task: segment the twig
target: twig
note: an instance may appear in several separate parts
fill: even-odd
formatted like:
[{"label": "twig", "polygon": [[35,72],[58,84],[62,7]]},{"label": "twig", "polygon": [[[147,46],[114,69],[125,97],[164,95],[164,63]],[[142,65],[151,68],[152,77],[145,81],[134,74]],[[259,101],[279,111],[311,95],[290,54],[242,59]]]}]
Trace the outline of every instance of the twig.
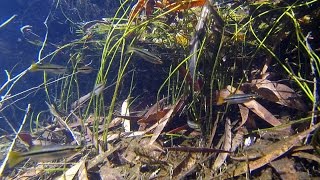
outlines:
[{"label": "twig", "polygon": [[4,22],[1,24],[0,23],[0,28],[4,27],[5,26],[13,20],[17,15],[18,14],[15,14],[12,16]]},{"label": "twig", "polygon": [[73,131],[69,126],[63,119],[56,110],[54,106],[49,104],[49,103],[46,102],[47,106],[48,105],[50,112],[57,120],[59,124],[68,130],[71,134],[73,138],[77,144],[77,145],[81,145],[80,144],[77,139]]},{"label": "twig", "polygon": [[2,174],[6,166],[7,160],[8,162],[9,154],[12,150],[15,144],[16,140],[19,136],[20,131],[21,132],[24,125],[26,121],[31,107],[29,103],[26,110],[26,112],[23,119],[19,129],[16,133],[15,137],[14,138],[7,154],[6,157],[1,165],[0,170],[0,180],[2,176]]},{"label": "twig", "polygon": [[[314,83],[313,94],[314,98],[312,112],[312,119],[310,123],[310,129],[315,124],[317,117],[315,114],[317,113],[317,107],[319,100],[318,88],[319,72],[316,71],[315,59],[311,56],[310,59],[310,64],[313,77],[313,85]],[[308,44],[308,39],[310,36],[311,32],[309,32],[305,38],[305,41],[307,49],[308,50],[311,52],[314,52],[311,47],[309,43]],[[305,140],[305,144],[307,143],[310,135],[309,134]]]}]

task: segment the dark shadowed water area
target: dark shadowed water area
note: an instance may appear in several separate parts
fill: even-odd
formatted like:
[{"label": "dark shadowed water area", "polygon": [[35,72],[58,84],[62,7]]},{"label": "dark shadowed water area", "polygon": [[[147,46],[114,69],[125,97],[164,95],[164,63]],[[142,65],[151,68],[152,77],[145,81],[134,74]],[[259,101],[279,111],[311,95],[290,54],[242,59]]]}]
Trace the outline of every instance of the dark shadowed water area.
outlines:
[{"label": "dark shadowed water area", "polygon": [[[10,74],[13,77],[25,70],[34,62],[38,60],[39,52],[42,46],[37,46],[30,43],[24,38],[20,30],[21,27],[28,25],[32,26],[32,32],[40,36],[40,39],[44,39],[47,31],[47,42],[59,45],[65,44],[77,38],[75,30],[78,25],[85,22],[106,17],[111,17],[118,6],[120,2],[95,0],[89,1],[74,1],[68,0],[64,1],[46,0],[32,0],[28,1],[18,0],[2,0],[0,8],[0,25],[15,14],[17,16],[6,25],[0,29],[0,82],[1,86],[8,80],[5,71],[6,69]],[[36,72],[32,73],[28,73],[20,79],[11,91],[10,96],[32,88],[36,89],[30,93],[26,93],[22,100],[16,102],[6,102],[2,107],[0,123],[0,134],[12,132],[5,120],[9,121],[14,127],[17,130],[23,118],[27,104],[31,104],[32,111],[36,114],[41,111],[47,111],[48,107],[45,103],[46,95],[44,91],[39,88],[35,88],[43,82],[43,72]],[[83,80],[80,84],[80,86],[91,88],[95,81],[90,81],[96,77],[89,76],[82,76]],[[62,52],[55,59],[54,63],[62,65],[68,60],[70,54]],[[55,50],[54,47],[47,46],[42,53],[42,57]],[[53,92],[49,92],[53,99],[58,95]],[[56,76],[48,75],[48,79],[58,78]],[[6,91],[5,89],[0,95],[3,96]],[[47,29],[44,23],[47,19]],[[9,105],[14,103],[14,109]],[[84,88],[84,92],[89,90]]]}]

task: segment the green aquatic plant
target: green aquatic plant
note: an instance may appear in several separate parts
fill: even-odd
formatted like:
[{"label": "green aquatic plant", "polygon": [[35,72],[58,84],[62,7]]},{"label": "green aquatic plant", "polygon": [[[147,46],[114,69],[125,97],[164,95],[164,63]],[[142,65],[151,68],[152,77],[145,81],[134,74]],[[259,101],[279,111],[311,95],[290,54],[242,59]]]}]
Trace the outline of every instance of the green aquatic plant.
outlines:
[{"label": "green aquatic plant", "polygon": [[[42,111],[31,116],[30,128],[35,134],[47,130],[60,142],[78,142],[82,144],[90,143],[96,150],[85,158],[91,158],[97,152],[103,154],[116,149],[118,156],[123,152],[136,153],[136,157],[150,157],[144,152],[139,152],[139,148],[152,146],[148,151],[166,153],[164,145],[156,145],[157,140],[166,145],[166,134],[171,136],[169,146],[178,145],[187,147],[181,148],[187,151],[198,151],[193,146],[204,148],[221,148],[224,155],[201,153],[192,161],[191,154],[178,165],[170,160],[163,164],[158,157],[152,163],[159,164],[158,171],[175,178],[187,176],[179,167],[189,163],[193,166],[185,167],[192,173],[196,168],[207,177],[213,178],[217,175],[224,177],[217,169],[225,170],[223,163],[231,151],[236,154],[236,146],[231,148],[231,139],[245,131],[237,145],[242,143],[244,137],[256,133],[263,137],[263,133],[277,132],[281,128],[290,128],[295,132],[294,126],[311,122],[309,133],[314,127],[319,107],[316,88],[318,83],[319,67],[320,63],[318,53],[311,38],[314,34],[309,32],[314,25],[319,8],[313,7],[319,3],[314,0],[292,1],[261,1],[229,2],[216,4],[208,0],[203,7],[196,9],[188,8],[177,12],[181,5],[173,8],[157,7],[145,18],[142,11],[131,17],[133,0],[123,0],[113,17],[102,20],[95,20],[82,24],[77,24],[65,14],[68,20],[77,30],[77,39],[60,45],[52,52],[44,55],[47,39],[44,40],[36,63],[12,79],[7,71],[8,81],[1,87],[0,92],[6,92],[0,102],[0,111],[5,110],[33,93],[44,92],[46,96],[43,101],[48,103],[50,111]],[[43,71],[43,82],[36,87],[11,95],[11,90],[20,79],[33,72],[34,68]],[[286,112],[291,112],[291,108],[298,109],[289,119],[300,119],[296,121],[283,122],[281,109]],[[134,142],[139,145],[133,149],[129,149],[131,137],[151,140],[142,145]],[[122,101],[132,99],[125,107],[134,114],[118,115]],[[118,126],[126,120],[140,128],[133,127],[129,130]],[[317,151],[318,129],[313,136],[312,143]],[[304,133],[305,144],[309,144],[311,134]],[[175,167],[172,175],[167,168],[168,164]],[[136,163],[126,156],[126,160],[136,168]],[[53,74],[48,73],[56,68],[60,69],[59,73]],[[44,127],[49,120],[53,122],[53,127]],[[234,159],[228,159],[225,164],[235,164]],[[270,162],[262,159],[259,165],[263,166]],[[279,158],[276,149],[270,156]],[[290,138],[292,144],[297,145],[297,139]],[[285,147],[286,151],[280,154],[289,153],[290,147]],[[301,18],[309,15],[303,23]],[[111,161],[117,167],[123,166]],[[177,138],[183,143],[176,143]],[[306,100],[304,104],[299,98]],[[209,173],[204,169],[211,169]],[[54,104],[58,105],[52,110]]]}]

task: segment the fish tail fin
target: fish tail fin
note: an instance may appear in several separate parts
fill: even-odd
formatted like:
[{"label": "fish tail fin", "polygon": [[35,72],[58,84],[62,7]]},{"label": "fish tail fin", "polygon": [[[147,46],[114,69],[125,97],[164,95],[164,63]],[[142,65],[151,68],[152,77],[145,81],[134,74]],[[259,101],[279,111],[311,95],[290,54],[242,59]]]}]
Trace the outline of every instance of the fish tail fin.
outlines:
[{"label": "fish tail fin", "polygon": [[219,94],[217,98],[216,96],[216,105],[221,105],[225,103],[225,100],[223,96],[222,98]]},{"label": "fish tail fin", "polygon": [[24,159],[19,152],[11,151],[10,153],[9,151],[8,162],[10,168],[11,168],[15,166],[17,164],[24,160]]},{"label": "fish tail fin", "polygon": [[134,49],[131,45],[127,45],[126,49],[126,53],[130,53],[134,51]]},{"label": "fish tail fin", "polygon": [[38,65],[36,63],[32,63],[29,69],[31,72],[37,71],[38,69]]}]

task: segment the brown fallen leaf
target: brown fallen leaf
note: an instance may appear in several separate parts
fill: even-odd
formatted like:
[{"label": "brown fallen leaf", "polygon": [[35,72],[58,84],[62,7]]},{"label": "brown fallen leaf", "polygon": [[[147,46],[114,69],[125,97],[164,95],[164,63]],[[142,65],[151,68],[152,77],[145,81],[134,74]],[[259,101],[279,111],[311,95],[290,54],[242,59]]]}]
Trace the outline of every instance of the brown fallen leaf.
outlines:
[{"label": "brown fallen leaf", "polygon": [[31,168],[30,168],[26,171],[14,178],[21,180],[29,180],[31,178],[39,177],[45,173],[45,168],[42,166],[37,166],[39,167]]},{"label": "brown fallen leaf", "polygon": [[279,159],[274,161],[270,163],[273,168],[275,169],[282,179],[298,180],[299,179],[299,175],[298,175],[296,170],[295,169],[294,161],[286,157]]},{"label": "brown fallen leaf", "polygon": [[164,108],[164,104],[166,99],[165,97],[158,102],[151,106],[145,114],[141,116],[132,116],[118,115],[117,117],[131,120],[132,121],[136,121],[140,124],[145,123],[153,123],[158,121],[171,109],[169,108]]},{"label": "brown fallen leaf", "polygon": [[[252,99],[252,100],[242,103],[253,112],[259,116],[261,118],[273,126],[277,126],[281,125],[281,122],[270,113],[269,111],[256,101]],[[227,88],[230,92],[238,94],[245,94],[240,90],[235,90],[237,89],[229,85]]]},{"label": "brown fallen leaf", "polygon": [[81,161],[81,165],[79,169],[78,175],[78,179],[83,180],[89,180],[87,170],[85,161]]},{"label": "brown fallen leaf", "polygon": [[165,116],[161,118],[157,124],[156,128],[153,133],[153,136],[151,138],[149,143],[150,145],[154,143],[161,133],[163,129],[167,123],[172,117],[173,115],[182,110],[182,106],[183,107],[185,103],[185,98],[187,98],[183,96],[173,105],[175,106],[171,107],[169,111],[165,114]]},{"label": "brown fallen leaf", "polygon": [[312,160],[318,163],[319,165],[320,163],[320,157],[316,155],[304,152],[296,152],[291,155],[293,156],[306,159]]},{"label": "brown fallen leaf", "polygon": [[116,147],[108,150],[108,151],[100,153],[99,155],[89,161],[88,160],[87,170],[89,170],[89,171],[101,163],[102,163],[107,160],[105,159],[116,151],[120,149],[120,146],[118,146]]},{"label": "brown fallen leaf", "polygon": [[150,116],[144,117],[138,120],[138,123],[153,123],[159,121],[159,119],[160,119],[166,115],[170,109],[166,108],[167,109],[160,110],[154,113],[149,115]]},{"label": "brown fallen leaf", "polygon": [[282,124],[279,120],[272,115],[269,111],[256,101],[254,100],[249,101],[244,103],[243,104],[247,107],[253,112],[256,114],[261,118],[273,126],[278,126]]},{"label": "brown fallen leaf", "polygon": [[120,171],[122,170],[116,167],[110,167],[110,165],[106,164],[100,168],[100,173],[99,173],[102,180],[123,180],[126,178],[122,177],[125,175]]},{"label": "brown fallen leaf", "polygon": [[70,168],[57,179],[58,180],[73,180],[73,179],[77,173],[83,162],[84,164],[84,161],[83,160],[79,162],[74,165]]},{"label": "brown fallen leaf", "polygon": [[240,111],[241,119],[242,119],[241,123],[236,129],[240,128],[241,127],[247,122],[249,113],[249,109],[241,104],[238,104],[239,109]]},{"label": "brown fallen leaf", "polygon": [[165,100],[166,102],[167,98],[164,98],[160,100],[148,109],[149,110],[145,113],[144,118],[146,118],[151,115],[154,114],[160,110],[161,110],[163,109],[165,105]]},{"label": "brown fallen leaf", "polygon": [[244,139],[244,135],[249,131],[244,127],[240,127],[236,133],[233,139],[232,140],[232,145],[230,150],[231,152],[235,152],[236,149],[240,146]]},{"label": "brown fallen leaf", "polygon": [[173,170],[173,178],[179,179],[177,178],[183,176],[183,174],[189,170],[196,162],[197,158],[196,159],[197,154],[193,153],[188,153],[187,156],[184,157],[182,161],[178,163],[178,164]]},{"label": "brown fallen leaf", "polygon": [[160,119],[158,125],[155,129],[149,143],[150,145],[154,143],[161,133],[163,129],[164,128],[171,117],[172,113],[173,115],[174,108],[171,108],[166,114],[165,116]]},{"label": "brown fallen leaf", "polygon": [[289,151],[292,147],[297,145],[300,142],[313,131],[317,128],[320,127],[320,123],[319,123],[302,132],[292,136],[284,140],[275,143],[269,146],[270,151],[266,151],[265,155],[255,160],[246,162],[242,162],[237,165],[238,166],[228,168],[228,170],[222,174],[222,178],[224,179],[238,176],[247,172],[247,171],[249,167],[250,172],[255,170],[271,162],[285,153]]},{"label": "brown fallen leaf", "polygon": [[20,132],[18,135],[19,139],[26,145],[29,147],[32,147],[33,145],[33,140],[31,139],[33,139],[30,133],[26,132]]},{"label": "brown fallen leaf", "polygon": [[286,85],[275,82],[265,79],[254,79],[256,80],[252,80],[252,84],[255,88],[256,93],[258,94],[267,100],[277,103],[281,105],[296,109],[303,111],[306,111],[306,107],[305,103],[301,100],[295,91]]},{"label": "brown fallen leaf", "polygon": [[[232,136],[231,129],[231,123],[229,118],[226,118],[225,128],[224,139],[223,150],[228,151],[230,151],[231,147]],[[228,155],[228,153],[219,153],[214,163],[212,168],[216,171],[217,169],[221,167],[221,166],[225,161]]]}]

